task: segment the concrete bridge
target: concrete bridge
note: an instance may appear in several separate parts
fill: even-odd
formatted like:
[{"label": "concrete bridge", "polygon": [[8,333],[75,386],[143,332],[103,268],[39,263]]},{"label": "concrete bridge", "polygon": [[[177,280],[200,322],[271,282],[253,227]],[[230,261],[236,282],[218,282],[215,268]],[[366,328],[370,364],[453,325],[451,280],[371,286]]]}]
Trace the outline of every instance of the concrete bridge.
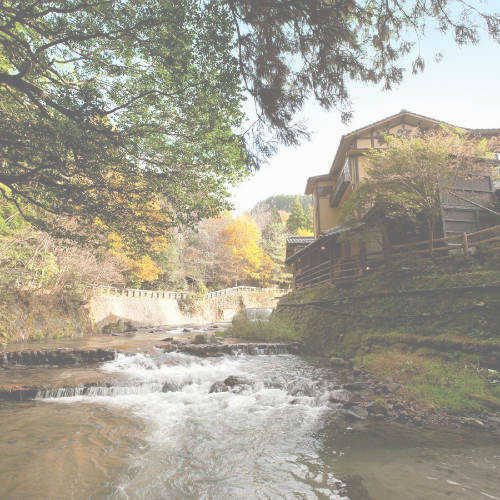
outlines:
[{"label": "concrete bridge", "polygon": [[274,308],[279,297],[287,293],[284,289],[241,286],[210,292],[204,295],[187,292],[177,292],[162,290],[144,290],[128,288],[119,288],[107,286],[99,286],[91,288],[88,301],[85,307],[93,328],[100,332],[120,327],[124,329],[141,326],[170,326],[186,324],[203,324],[215,322],[231,321],[235,314],[246,308]]}]

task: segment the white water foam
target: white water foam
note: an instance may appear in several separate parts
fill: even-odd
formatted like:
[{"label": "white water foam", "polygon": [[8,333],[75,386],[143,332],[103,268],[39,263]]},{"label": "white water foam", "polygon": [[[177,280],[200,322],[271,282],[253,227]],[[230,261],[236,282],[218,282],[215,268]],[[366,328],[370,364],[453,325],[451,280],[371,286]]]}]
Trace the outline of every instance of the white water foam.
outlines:
[{"label": "white water foam", "polygon": [[[53,396],[57,402],[102,404],[120,409],[146,422],[148,448],[133,456],[130,471],[122,479],[116,493],[118,497],[149,498],[252,498],[298,496],[302,498],[339,498],[337,491],[339,483],[332,475],[322,475],[320,480],[315,480],[316,442],[313,435],[326,409],[324,391],[305,363],[292,356],[238,356],[204,359],[177,353],[153,356],[119,354],[115,360],[105,363],[102,368],[103,372],[116,374],[128,384],[117,387],[91,387],[70,397]],[[228,392],[210,393],[211,384],[222,381],[231,375],[245,378],[249,383]],[[164,384],[174,389],[162,392]]]}]

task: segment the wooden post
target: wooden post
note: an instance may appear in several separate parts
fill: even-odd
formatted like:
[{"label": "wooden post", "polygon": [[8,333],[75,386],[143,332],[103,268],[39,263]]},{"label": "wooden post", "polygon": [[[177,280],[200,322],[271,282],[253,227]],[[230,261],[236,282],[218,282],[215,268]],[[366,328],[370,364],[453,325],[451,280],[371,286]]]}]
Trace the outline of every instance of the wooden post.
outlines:
[{"label": "wooden post", "polygon": [[465,231],[462,236],[463,240],[463,248],[464,254],[467,254],[469,252],[469,248],[467,234]]}]

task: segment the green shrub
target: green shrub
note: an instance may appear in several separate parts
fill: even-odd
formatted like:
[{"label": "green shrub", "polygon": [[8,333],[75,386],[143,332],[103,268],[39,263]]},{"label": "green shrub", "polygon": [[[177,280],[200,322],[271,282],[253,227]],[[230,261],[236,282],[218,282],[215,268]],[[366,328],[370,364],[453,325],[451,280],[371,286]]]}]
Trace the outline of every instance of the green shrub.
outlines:
[{"label": "green shrub", "polygon": [[294,326],[293,322],[284,318],[280,318],[273,315],[268,321],[257,320],[252,322],[245,315],[238,315],[233,320],[232,325],[226,332],[227,336],[245,339],[262,341],[299,340],[300,336]]}]

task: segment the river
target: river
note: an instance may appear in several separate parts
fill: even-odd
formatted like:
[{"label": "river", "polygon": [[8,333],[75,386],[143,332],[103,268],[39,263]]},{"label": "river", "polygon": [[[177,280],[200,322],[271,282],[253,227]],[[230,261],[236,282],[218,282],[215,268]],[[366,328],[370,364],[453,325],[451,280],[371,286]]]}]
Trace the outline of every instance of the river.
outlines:
[{"label": "river", "polygon": [[[294,498],[451,499],[500,499],[500,446],[485,434],[453,430],[425,431],[414,427],[391,424],[347,423],[328,402],[328,390],[336,384],[335,372],[312,361],[290,355],[229,356],[204,359],[178,353],[118,354],[115,360],[100,365],[97,379],[103,382],[85,391],[76,389],[42,392],[35,401],[0,404],[0,499],[67,498],[165,499]],[[210,393],[211,385],[232,375],[245,378],[248,383],[228,392]],[[44,369],[33,370],[30,376],[44,378]]]}]

